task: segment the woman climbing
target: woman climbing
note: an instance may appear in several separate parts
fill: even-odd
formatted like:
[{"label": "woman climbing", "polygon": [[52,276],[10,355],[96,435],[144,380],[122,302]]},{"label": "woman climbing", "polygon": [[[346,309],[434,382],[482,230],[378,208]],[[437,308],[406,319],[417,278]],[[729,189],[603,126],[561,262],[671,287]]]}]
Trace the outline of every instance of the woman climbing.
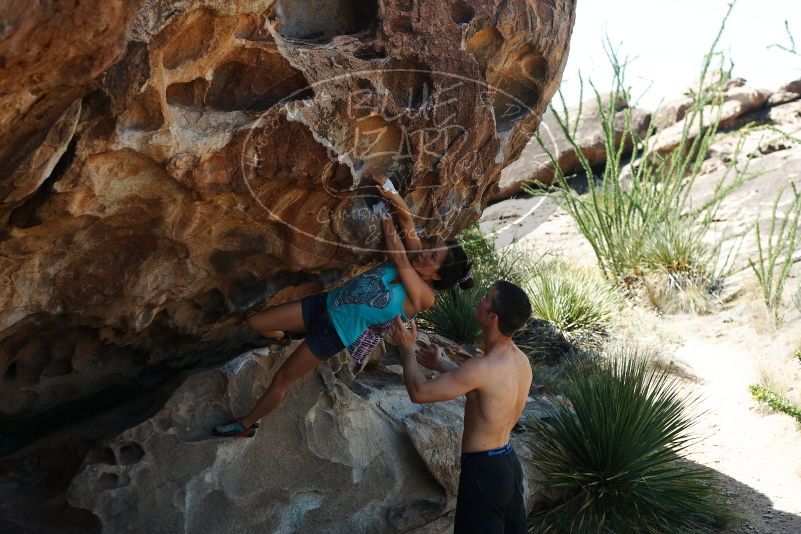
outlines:
[{"label": "woman climbing", "polygon": [[434,305],[434,290],[448,290],[459,284],[463,290],[473,286],[468,258],[457,240],[439,241],[433,248],[424,250],[415,230],[411,213],[406,203],[386,176],[375,176],[379,194],[395,209],[403,237],[399,236],[391,216],[380,202],[376,211],[382,219],[388,261],[356,277],[337,289],[273,307],[248,317],[248,325],[265,337],[274,339],[279,346],[287,343],[292,332],[306,332],[304,340],[276,372],[268,389],[245,416],[215,427],[212,433],[222,437],[251,437],[255,435],[259,420],[281,405],[290,386],[346,347],[359,363],[368,355],[397,316],[404,320]]}]

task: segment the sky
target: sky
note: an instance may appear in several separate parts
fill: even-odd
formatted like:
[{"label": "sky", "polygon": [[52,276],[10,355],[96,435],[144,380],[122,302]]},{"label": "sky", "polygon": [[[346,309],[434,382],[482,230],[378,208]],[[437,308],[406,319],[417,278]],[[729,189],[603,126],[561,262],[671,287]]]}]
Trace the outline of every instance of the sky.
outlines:
[{"label": "sky", "polygon": [[[697,79],[704,53],[709,49],[729,4],[729,0],[578,0],[576,19],[568,62],[563,76],[562,89],[569,104],[577,103],[579,95],[578,72],[586,79],[591,78],[600,89],[608,88],[611,72],[602,44],[605,33],[619,47],[620,55],[630,59],[627,77],[634,98],[639,100],[639,106],[654,110],[660,101],[677,97]],[[787,82],[801,78],[801,58],[768,46],[776,43],[790,46],[783,21],[788,20],[799,51],[801,49],[801,0],[738,0],[728,21],[719,47],[734,63],[733,75],[748,80],[748,85],[774,90]],[[585,101],[588,94],[585,86]]]}]

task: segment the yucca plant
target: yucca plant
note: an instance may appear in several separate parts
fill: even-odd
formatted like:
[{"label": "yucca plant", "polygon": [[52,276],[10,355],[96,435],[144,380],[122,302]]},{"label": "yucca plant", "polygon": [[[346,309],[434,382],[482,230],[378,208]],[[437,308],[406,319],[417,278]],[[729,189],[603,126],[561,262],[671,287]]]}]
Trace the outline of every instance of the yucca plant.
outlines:
[{"label": "yucca plant", "polygon": [[495,249],[493,236],[487,236],[481,230],[479,224],[475,223],[461,232],[457,237],[462,244],[473,266],[473,272],[476,283],[486,289],[496,280],[501,279],[509,281],[523,287],[531,276],[539,270],[540,259],[530,250],[513,244],[500,250]]},{"label": "yucca plant", "polygon": [[[732,70],[723,69],[723,57],[715,51],[729,13],[703,62],[698,89],[692,93],[693,103],[684,120],[680,138],[676,147],[663,154],[655,149],[656,125],[651,125],[642,137],[633,126],[630,108],[619,113],[616,105],[621,99],[629,101],[629,92],[625,80],[626,63],[619,60],[616,51],[607,40],[605,46],[613,71],[613,89],[606,103],[597,89],[591,84],[598,107],[607,158],[599,178],[576,142],[576,128],[581,117],[575,117],[572,125],[561,93],[561,112],[552,109],[559,126],[578,158],[588,179],[588,194],[579,194],[569,187],[568,180],[557,164],[555,155],[538,136],[539,144],[551,159],[556,172],[556,187],[548,190],[557,194],[561,202],[593,249],[601,271],[607,278],[622,280],[637,279],[647,272],[658,269],[706,280],[710,287],[717,287],[716,280],[722,277],[729,266],[729,258],[721,262],[719,245],[706,243],[705,238],[722,201],[747,178],[747,167],[736,167],[742,142],[738,143],[732,163],[716,184],[709,199],[697,206],[691,202],[690,193],[720,124],[720,96]],[[720,59],[721,74],[716,79],[710,75],[714,58]],[[624,149],[631,146],[631,165],[624,167]],[[616,133],[623,112],[622,140]]]},{"label": "yucca plant", "polygon": [[547,488],[557,490],[562,496],[554,506],[531,517],[531,532],[597,532],[610,533],[633,532],[703,532],[711,530],[726,518],[720,493],[712,484],[712,475],[709,470],[682,460],[682,455],[696,440],[691,433],[694,419],[688,411],[695,401],[683,398],[678,382],[665,371],[651,365],[635,351],[629,351],[570,377],[564,394],[570,403],[563,403],[552,416],[537,424],[537,434],[531,441],[537,464],[542,472],[541,483]]},{"label": "yucca plant", "polygon": [[499,251],[495,250],[492,241],[482,233],[479,226],[475,224],[456,236],[463,245],[472,264],[474,287],[468,290],[463,290],[457,287],[448,291],[438,292],[434,305],[429,309],[419,314],[420,323],[423,328],[463,344],[476,345],[481,336],[481,329],[474,316],[474,312],[480,300],[496,280],[505,279],[524,288],[528,279],[537,272],[540,260],[529,251],[512,246]]},{"label": "yucca plant", "polygon": [[758,253],[756,260],[750,258],[749,263],[757,278],[765,304],[772,313],[776,322],[781,322],[781,308],[784,286],[793,264],[795,254],[801,244],[801,195],[795,185],[791,183],[792,191],[792,198],[785,214],[780,213],[778,209],[780,201],[785,192],[785,188],[781,189],[777,195],[772,208],[769,228],[766,236],[762,235],[759,220],[754,227]]},{"label": "yucca plant", "polygon": [[448,291],[438,292],[433,306],[419,315],[421,326],[427,330],[445,337],[458,343],[475,346],[481,337],[481,328],[473,315],[477,304],[483,294],[482,289],[477,286],[469,290],[462,290],[457,287]]}]

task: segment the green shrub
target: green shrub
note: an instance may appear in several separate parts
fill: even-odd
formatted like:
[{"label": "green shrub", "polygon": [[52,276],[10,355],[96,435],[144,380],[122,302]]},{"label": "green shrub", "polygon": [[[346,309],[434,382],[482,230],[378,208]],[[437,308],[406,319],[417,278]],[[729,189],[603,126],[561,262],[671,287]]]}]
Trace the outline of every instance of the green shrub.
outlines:
[{"label": "green shrub", "polygon": [[[658,270],[704,282],[709,290],[716,289],[729,268],[731,257],[721,257],[721,242],[711,245],[705,240],[721,202],[746,179],[748,169],[735,166],[743,142],[738,144],[730,166],[716,184],[709,199],[699,206],[693,206],[690,194],[718,129],[720,120],[720,95],[731,74],[724,69],[717,80],[710,75],[713,60],[719,57],[722,67],[723,59],[715,51],[727,18],[727,14],[710,51],[704,58],[698,89],[692,93],[693,102],[687,113],[678,147],[665,154],[657,153],[653,147],[657,128],[652,124],[642,137],[633,126],[630,108],[623,111],[622,139],[615,133],[621,116],[616,104],[620,99],[629,100],[629,92],[625,83],[625,63],[619,60],[615,51],[607,42],[607,51],[614,73],[614,84],[608,103],[604,103],[598,90],[593,86],[604,136],[604,144],[607,157],[601,174],[598,178],[575,140],[575,129],[581,117],[575,117],[575,125],[571,125],[564,99],[560,93],[562,112],[553,111],[560,128],[577,155],[588,178],[588,194],[579,194],[569,187],[567,178],[557,165],[555,157],[538,136],[541,147],[550,156],[556,171],[556,187],[549,190],[559,195],[563,208],[571,215],[579,230],[592,246],[602,273],[609,279],[628,279]],[[631,146],[631,165],[624,167],[624,149]]]},{"label": "green shrub", "polygon": [[419,314],[419,322],[422,327],[431,332],[438,334],[456,342],[468,345],[476,345],[481,337],[481,328],[473,315],[478,302],[483,295],[482,288],[477,286],[469,290],[462,290],[457,287],[447,291],[438,292],[433,307]]},{"label": "green shrub", "polygon": [[554,506],[531,517],[531,532],[709,532],[727,519],[719,492],[712,484],[712,473],[707,469],[682,460],[681,455],[696,440],[689,434],[694,421],[687,411],[692,402],[683,400],[677,381],[666,372],[653,366],[633,351],[571,376],[565,395],[569,402],[561,405],[553,415],[537,425],[538,434],[531,441],[544,486],[558,491],[563,495]]},{"label": "green shrub", "polygon": [[478,224],[475,223],[460,233],[457,237],[463,245],[468,256],[473,265],[472,270],[476,284],[486,291],[496,280],[503,279],[524,287],[532,275],[539,271],[539,259],[530,250],[514,245],[509,246],[499,251],[495,249],[492,238],[483,234]]},{"label": "green shrub", "polygon": [[779,213],[778,206],[786,188],[781,189],[777,195],[772,208],[770,224],[767,235],[763,237],[758,220],[755,226],[755,234],[758,251],[757,260],[749,259],[749,263],[757,278],[765,304],[772,313],[776,322],[781,322],[781,308],[784,286],[793,264],[793,256],[801,243],[801,228],[798,224],[801,220],[801,194],[792,183],[792,199],[786,214]]},{"label": "green shrub", "polygon": [[528,346],[515,341],[519,348],[525,352],[531,361],[533,374],[533,381],[537,386],[542,387],[551,394],[560,394],[569,387],[572,379],[576,374],[590,372],[602,361],[600,353],[595,350],[589,350],[584,348],[576,342],[566,342],[562,344],[545,343],[541,339],[533,341]]},{"label": "green shrub", "polygon": [[448,291],[438,292],[433,307],[419,314],[420,325],[427,330],[439,334],[456,342],[471,345],[477,344],[481,336],[481,328],[474,316],[474,312],[480,300],[496,280],[504,279],[526,288],[527,280],[538,270],[539,260],[528,251],[512,246],[499,251],[495,250],[491,240],[482,233],[476,223],[457,236],[464,247],[473,265],[472,269],[474,282],[474,287],[468,290],[462,290],[458,286]]},{"label": "green shrub", "polygon": [[531,280],[532,317],[550,322],[569,339],[576,338],[588,333],[601,333],[607,330],[619,305],[619,300],[614,290],[603,281],[582,270],[571,268],[563,262],[551,262]]},{"label": "green shrub", "polygon": [[760,385],[750,385],[749,390],[754,398],[758,401],[768,405],[772,410],[784,413],[791,416],[801,423],[801,408],[797,404],[773,391]]},{"label": "green shrub", "polygon": [[642,278],[645,295],[657,311],[668,314],[687,312],[702,314],[711,312],[719,301],[714,293],[716,286],[703,276],[696,276],[664,270],[647,274]]}]

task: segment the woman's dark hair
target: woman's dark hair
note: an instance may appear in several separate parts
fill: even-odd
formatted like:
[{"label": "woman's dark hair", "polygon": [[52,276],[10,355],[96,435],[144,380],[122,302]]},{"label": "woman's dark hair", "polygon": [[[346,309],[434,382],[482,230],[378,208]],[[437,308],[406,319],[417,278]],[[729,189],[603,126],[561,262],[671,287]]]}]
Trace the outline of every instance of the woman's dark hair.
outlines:
[{"label": "woman's dark hair", "polygon": [[447,252],[445,257],[437,272],[440,278],[432,283],[435,290],[449,290],[458,284],[460,288],[464,290],[473,287],[473,282],[472,275],[468,276],[472,265],[468,260],[466,253],[460,243],[455,239],[446,239]]},{"label": "woman's dark hair", "polygon": [[497,292],[491,300],[491,309],[498,317],[498,327],[502,335],[510,337],[526,323],[530,317],[532,312],[531,303],[525,291],[518,286],[510,282],[503,280],[497,280],[490,290],[491,292],[494,288]]}]

